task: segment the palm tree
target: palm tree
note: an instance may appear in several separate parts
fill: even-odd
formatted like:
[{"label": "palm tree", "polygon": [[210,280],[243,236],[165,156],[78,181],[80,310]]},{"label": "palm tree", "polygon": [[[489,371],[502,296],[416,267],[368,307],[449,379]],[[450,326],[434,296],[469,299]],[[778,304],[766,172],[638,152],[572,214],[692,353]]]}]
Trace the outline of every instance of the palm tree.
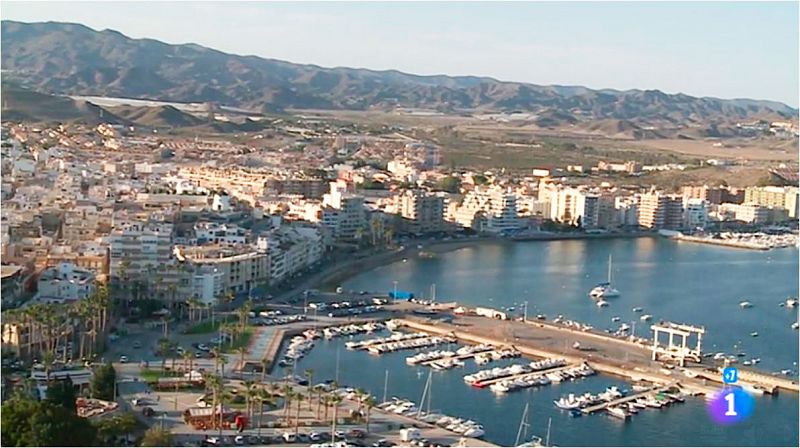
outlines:
[{"label": "palm tree", "polygon": [[[313,387],[313,383],[314,369],[309,368],[304,371],[304,377],[307,379],[309,387]],[[312,405],[311,401],[314,394],[308,393],[308,407],[310,411],[312,409]],[[311,388],[309,391],[310,392]]]},{"label": "palm tree", "polygon": [[243,371],[245,364],[245,356],[248,352],[248,349],[245,347],[239,347],[234,351],[240,356],[239,363],[239,371]]},{"label": "palm tree", "polygon": [[329,409],[329,407],[331,403],[331,398],[329,394],[325,394],[322,398],[322,402],[324,405],[324,415],[323,420],[327,421]]},{"label": "palm tree", "polygon": [[321,405],[323,401],[322,398],[322,394],[325,388],[321,385],[314,385],[311,390],[314,394],[315,392],[317,396],[317,405],[315,415],[318,420],[319,418]]},{"label": "palm tree", "polygon": [[261,382],[264,382],[266,377],[267,369],[269,364],[269,360],[267,358],[263,358],[261,361]]},{"label": "palm tree", "polygon": [[363,403],[364,398],[368,395],[366,391],[362,388],[357,388],[355,392],[358,405],[357,411],[359,415],[361,414]]},{"label": "palm tree", "polygon": [[284,420],[288,422],[289,407],[293,398],[294,394],[293,388],[289,384],[285,384],[281,390],[281,394],[284,400]]},{"label": "palm tree", "polygon": [[252,404],[252,400],[257,394],[257,390],[255,386],[255,381],[249,380],[245,380],[244,383],[245,390],[246,408],[246,414],[249,421],[252,417],[252,412],[251,408]]},{"label": "palm tree", "polygon": [[169,354],[170,348],[171,348],[169,339],[164,338],[159,339],[159,353],[162,359],[162,365],[161,367],[162,375],[165,370],[166,366],[166,360]]},{"label": "palm tree", "polygon": [[55,360],[55,356],[52,351],[48,351],[43,354],[43,358],[42,362],[45,368],[46,378],[47,383],[50,384],[50,374],[53,364]]},{"label": "palm tree", "polygon": [[273,395],[263,389],[259,389],[255,399],[258,403],[259,417],[258,435],[261,436],[261,428],[263,425],[263,410],[264,404],[271,406],[275,406],[275,401]]},{"label": "palm tree", "polygon": [[296,436],[297,435],[299,431],[299,426],[300,412],[301,406],[304,396],[302,393],[299,392],[295,394],[296,402],[295,425],[294,431]]},{"label": "palm tree", "polygon": [[343,399],[339,396],[334,394],[331,398],[331,402],[333,406],[333,411],[332,428],[331,432],[332,436],[332,442],[335,442],[335,437],[336,427],[338,415],[338,405]]},{"label": "palm tree", "polygon": [[188,367],[187,371],[191,374],[191,373],[193,369],[193,362],[194,356],[191,352],[191,351],[187,350],[183,355],[184,365],[184,369],[188,363]]},{"label": "palm tree", "polygon": [[366,432],[369,433],[370,423],[371,409],[377,404],[377,400],[370,394],[364,401],[366,412]]}]

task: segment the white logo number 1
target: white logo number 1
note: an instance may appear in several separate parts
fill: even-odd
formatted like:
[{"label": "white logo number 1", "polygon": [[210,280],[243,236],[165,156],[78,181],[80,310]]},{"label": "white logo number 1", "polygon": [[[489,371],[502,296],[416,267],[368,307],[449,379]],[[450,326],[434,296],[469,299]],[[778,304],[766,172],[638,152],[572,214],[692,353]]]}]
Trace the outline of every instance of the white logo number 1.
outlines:
[{"label": "white logo number 1", "polygon": [[725,399],[728,403],[728,409],[725,414],[725,416],[736,416],[738,415],[734,407],[734,395],[733,393],[729,393],[724,397]]}]

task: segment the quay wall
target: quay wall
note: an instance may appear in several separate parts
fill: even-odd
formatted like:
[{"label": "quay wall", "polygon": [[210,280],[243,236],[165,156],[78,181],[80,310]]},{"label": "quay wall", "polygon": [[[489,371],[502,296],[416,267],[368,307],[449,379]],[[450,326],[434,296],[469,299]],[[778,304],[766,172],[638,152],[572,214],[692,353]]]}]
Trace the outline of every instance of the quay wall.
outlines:
[{"label": "quay wall", "polygon": [[[694,379],[677,374],[678,370],[673,373],[667,374],[651,370],[643,366],[634,367],[617,365],[593,359],[588,356],[579,356],[555,352],[517,343],[513,346],[525,356],[543,358],[561,358],[570,363],[588,363],[594,370],[606,374],[628,379],[634,381],[647,381],[663,385],[678,382],[683,388],[691,393],[708,395],[717,391],[721,382],[721,375],[703,377]],[[507,342],[494,338],[451,329],[407,319],[399,319],[402,325],[415,330],[435,334],[452,336],[460,340],[478,344],[483,343],[498,346],[508,346]],[[743,371],[744,375],[740,374],[742,380],[781,388],[792,391],[798,392],[798,385],[790,380],[753,372]]]}]

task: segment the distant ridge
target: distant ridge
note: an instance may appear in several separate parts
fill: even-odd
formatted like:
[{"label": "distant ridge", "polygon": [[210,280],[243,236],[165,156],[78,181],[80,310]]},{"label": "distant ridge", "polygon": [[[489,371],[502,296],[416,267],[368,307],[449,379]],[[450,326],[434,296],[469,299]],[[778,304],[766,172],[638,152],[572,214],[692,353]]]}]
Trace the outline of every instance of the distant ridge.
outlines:
[{"label": "distant ridge", "polygon": [[[343,68],[325,68],[251,56],[231,55],[195,44],[171,45],[151,39],[133,39],[113,30],[96,31],[83,25],[51,22],[30,24],[11,21],[2,21],[2,65],[4,75],[38,91],[72,95],[95,95],[183,102],[208,102],[265,111],[278,111],[286,109],[318,109],[389,110],[399,107],[434,109],[445,112],[477,110],[502,112],[523,111],[537,114],[537,124],[546,127],[570,126],[591,120],[622,120],[616,124],[625,133],[643,127],[654,129],[682,126],[707,126],[753,119],[792,119],[798,111],[780,102],[745,99],[725,100],[664,93],[657,90],[595,90],[578,86],[548,86],[500,81],[487,77],[465,76],[418,76],[393,70],[385,71]],[[163,108],[153,116],[138,118],[191,126],[193,120]]]}]

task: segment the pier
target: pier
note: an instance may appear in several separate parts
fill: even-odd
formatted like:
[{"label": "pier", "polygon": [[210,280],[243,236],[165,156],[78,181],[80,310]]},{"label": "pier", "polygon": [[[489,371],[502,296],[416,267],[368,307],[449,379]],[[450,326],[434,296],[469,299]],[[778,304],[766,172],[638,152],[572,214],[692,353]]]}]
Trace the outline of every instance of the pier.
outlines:
[{"label": "pier", "polygon": [[585,407],[580,410],[585,414],[590,414],[614,406],[632,401],[650,395],[665,392],[678,384],[674,383],[667,386],[659,387],[654,387],[644,391],[631,395],[624,396],[613,400]]},{"label": "pier", "polygon": [[495,349],[486,349],[488,350],[479,351],[467,354],[450,356],[448,357],[442,357],[425,361],[419,363],[419,365],[425,366],[429,366],[435,362],[439,362],[443,361],[448,362],[454,360],[464,360],[473,358],[478,355],[488,353],[495,351]]},{"label": "pier", "polygon": [[541,370],[503,376],[487,380],[479,381],[473,384],[476,387],[483,388],[502,381],[509,380],[513,380],[530,376],[540,376],[549,373],[553,373],[577,367],[576,365],[567,365],[556,367]]},{"label": "pier", "polygon": [[[454,337],[459,340],[476,344],[484,343],[496,346],[512,346],[525,356],[539,358],[563,358],[569,365],[587,363],[597,372],[620,377],[633,381],[646,381],[656,384],[664,385],[679,382],[682,389],[693,394],[709,394],[719,390],[722,380],[720,373],[709,372],[698,365],[686,369],[695,373],[707,372],[694,378],[683,375],[682,369],[666,370],[661,363],[652,361],[651,346],[615,338],[595,332],[574,330],[537,322],[502,321],[474,316],[460,316],[448,323],[408,316],[399,320],[404,327],[417,331]],[[798,393],[798,384],[790,379],[767,374],[746,371],[740,377],[742,381],[758,384],[768,390],[774,387]],[[572,348],[575,341],[580,344],[581,350]]]}]

